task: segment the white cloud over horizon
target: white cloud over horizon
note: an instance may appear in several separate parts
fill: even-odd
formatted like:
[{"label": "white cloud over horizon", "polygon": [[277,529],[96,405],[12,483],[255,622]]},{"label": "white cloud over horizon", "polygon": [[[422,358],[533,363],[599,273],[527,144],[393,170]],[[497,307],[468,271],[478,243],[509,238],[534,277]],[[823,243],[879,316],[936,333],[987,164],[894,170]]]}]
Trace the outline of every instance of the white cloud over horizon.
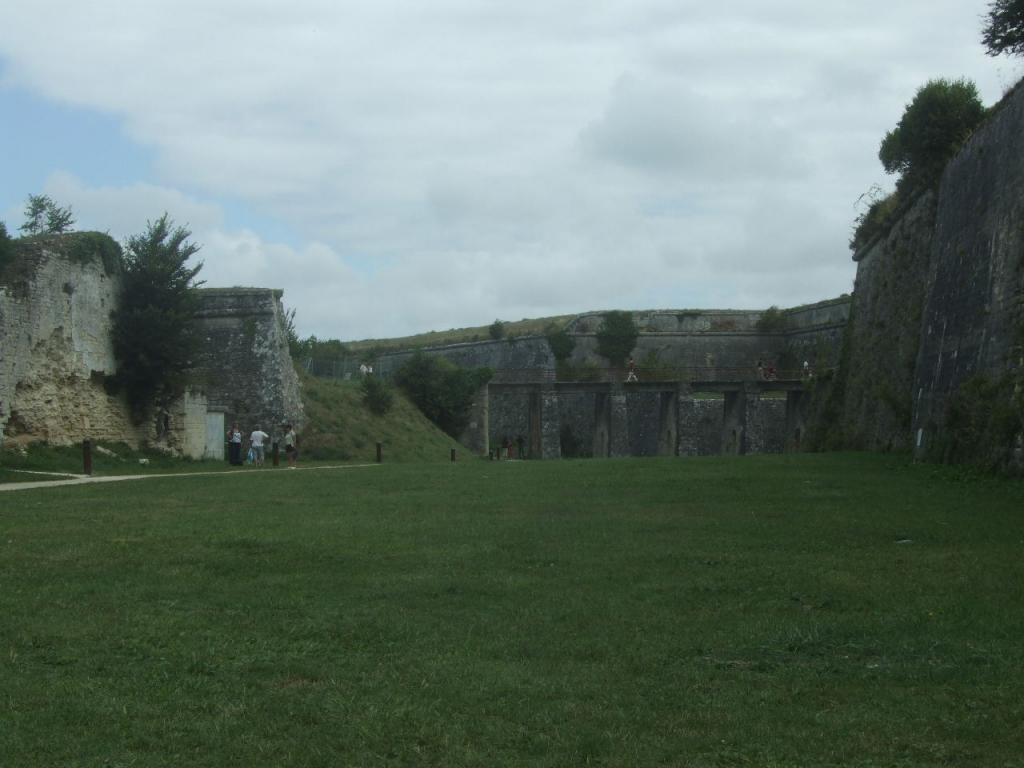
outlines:
[{"label": "white cloud over horizon", "polygon": [[9,12],[0,33],[0,109],[11,91],[114,119],[126,145],[145,148],[154,161],[133,182],[114,184],[30,157],[38,189],[6,190],[6,201],[40,190],[73,207],[81,224],[124,238],[164,211],[193,230],[209,285],[262,285],[284,289],[301,333],[352,340],[606,308],[789,306],[850,291],[854,270],[846,245],[858,196],[875,183],[888,184],[876,157],[878,144],[919,86],[936,77],[971,77],[989,104],[1024,71],[1019,62],[986,58],[978,39],[985,3],[948,0],[763,3],[745,0],[714,8],[691,0],[610,0],[512,4],[471,0],[276,3],[233,0],[71,3],[66,0],[39,0]]}]

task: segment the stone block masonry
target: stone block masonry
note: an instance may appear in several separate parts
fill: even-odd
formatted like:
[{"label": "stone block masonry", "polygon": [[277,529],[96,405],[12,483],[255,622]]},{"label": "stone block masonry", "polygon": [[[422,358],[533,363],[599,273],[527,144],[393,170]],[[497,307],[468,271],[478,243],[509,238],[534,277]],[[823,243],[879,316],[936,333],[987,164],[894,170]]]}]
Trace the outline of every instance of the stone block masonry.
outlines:
[{"label": "stone block masonry", "polygon": [[258,426],[271,435],[271,441],[278,441],[284,436],[283,425],[291,422],[300,433],[305,420],[298,379],[289,354],[280,290],[260,288],[214,288],[200,290],[200,307],[197,315],[203,341],[197,378],[201,382],[211,406],[222,407],[228,427],[237,420],[246,434]]}]

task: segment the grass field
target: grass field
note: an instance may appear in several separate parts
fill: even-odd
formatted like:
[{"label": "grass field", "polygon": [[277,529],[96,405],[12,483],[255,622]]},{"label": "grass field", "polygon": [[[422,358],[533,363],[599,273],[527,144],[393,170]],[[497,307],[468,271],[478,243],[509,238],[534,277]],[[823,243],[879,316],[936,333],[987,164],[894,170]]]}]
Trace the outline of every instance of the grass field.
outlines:
[{"label": "grass field", "polygon": [[1024,763],[1024,484],[959,478],[954,472],[864,453],[710,459],[409,464],[300,471],[271,470],[0,493],[0,766],[35,766],[1020,766]]}]

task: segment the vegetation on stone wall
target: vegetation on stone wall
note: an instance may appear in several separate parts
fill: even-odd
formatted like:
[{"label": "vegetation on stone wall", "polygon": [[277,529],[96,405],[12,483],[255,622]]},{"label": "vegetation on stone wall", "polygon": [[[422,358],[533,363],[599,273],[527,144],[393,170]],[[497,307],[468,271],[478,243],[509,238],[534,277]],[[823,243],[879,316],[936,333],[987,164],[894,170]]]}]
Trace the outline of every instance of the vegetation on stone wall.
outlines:
[{"label": "vegetation on stone wall", "polygon": [[1024,56],[1024,0],[994,0],[990,4],[982,36],[982,41],[989,55],[994,56],[1004,53]]},{"label": "vegetation on stone wall", "polygon": [[599,355],[607,359],[612,367],[621,367],[632,352],[636,344],[639,332],[631,312],[614,310],[604,314],[600,325],[596,333],[596,350]]},{"label": "vegetation on stone wall", "polygon": [[63,234],[72,231],[75,222],[71,208],[59,206],[48,195],[35,195],[29,194],[24,212],[25,221],[18,229],[27,236]]},{"label": "vegetation on stone wall", "polygon": [[878,236],[888,231],[896,212],[900,205],[900,195],[895,191],[886,196],[882,196],[879,188],[875,187],[872,191],[866,194],[862,199],[870,199],[866,208],[855,218],[853,230],[849,243],[850,250],[855,253],[867,245]]},{"label": "vegetation on stone wall", "polygon": [[199,344],[193,320],[197,304],[196,277],[203,263],[190,268],[185,262],[199,250],[199,246],[189,242],[190,232],[173,224],[165,213],[161,218],[149,224],[146,234],[130,237],[126,244],[122,297],[114,316],[112,338],[119,369],[110,382],[114,390],[124,392],[136,421],[141,422],[151,406],[165,407],[181,394],[187,382]]},{"label": "vegetation on stone wall", "polygon": [[499,319],[495,319],[493,323],[488,328],[488,335],[493,340],[499,340],[505,337],[506,333],[505,324]]},{"label": "vegetation on stone wall", "polygon": [[477,392],[494,374],[490,368],[462,368],[441,357],[430,356],[418,351],[396,372],[395,381],[404,391],[425,416],[449,435],[457,438],[469,424],[473,400]]},{"label": "vegetation on stone wall", "polygon": [[560,327],[554,324],[550,324],[545,328],[544,335],[550,350],[557,364],[562,363],[570,358],[575,348],[575,340],[564,327]]},{"label": "vegetation on stone wall", "polygon": [[976,86],[972,81],[962,79],[953,81],[939,78],[928,82],[918,90],[914,98],[907,106],[897,126],[884,137],[879,150],[879,158],[887,173],[898,174],[897,189],[906,192],[933,186],[938,182],[946,165],[972,133],[984,120],[986,111],[980,100]]},{"label": "vegetation on stone wall", "polygon": [[777,306],[773,305],[762,313],[755,325],[757,331],[764,333],[780,333],[786,331],[789,326],[789,317]]},{"label": "vegetation on stone wall", "polygon": [[949,463],[968,464],[986,471],[1007,471],[1015,469],[1014,453],[1024,425],[1024,400],[1022,396],[1020,378],[1009,374],[996,378],[979,374],[965,381],[946,402],[945,427],[932,449],[933,458]]}]

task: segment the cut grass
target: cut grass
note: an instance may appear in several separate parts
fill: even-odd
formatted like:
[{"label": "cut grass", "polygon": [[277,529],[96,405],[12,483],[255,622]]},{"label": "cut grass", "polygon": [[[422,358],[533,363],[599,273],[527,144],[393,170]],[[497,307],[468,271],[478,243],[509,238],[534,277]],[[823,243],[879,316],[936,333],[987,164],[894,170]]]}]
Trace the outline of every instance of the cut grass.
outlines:
[{"label": "cut grass", "polygon": [[0,676],[3,682],[0,748],[4,766],[184,765],[539,766],[586,765],[785,766],[1014,766],[1024,752],[1024,595],[1024,486],[1009,481],[961,481],[949,470],[906,466],[894,458],[853,454],[662,460],[406,464],[305,472],[273,471],[7,493],[0,500]]}]

